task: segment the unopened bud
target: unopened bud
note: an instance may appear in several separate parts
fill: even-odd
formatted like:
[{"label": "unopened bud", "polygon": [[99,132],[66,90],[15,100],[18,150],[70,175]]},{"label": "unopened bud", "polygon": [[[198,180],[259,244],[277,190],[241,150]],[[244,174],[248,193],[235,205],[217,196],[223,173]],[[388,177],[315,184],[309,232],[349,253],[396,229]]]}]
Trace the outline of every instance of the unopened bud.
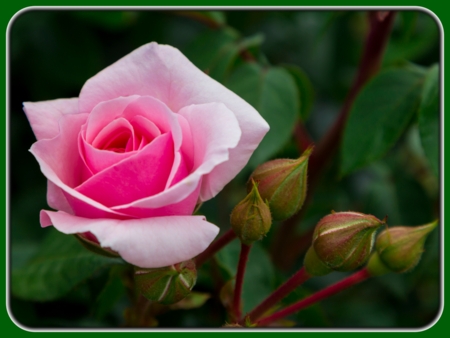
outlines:
[{"label": "unopened bud", "polygon": [[166,267],[161,268],[145,269],[136,267],[134,277],[136,286],[142,295],[148,299],[153,301],[168,305],[176,303],[186,297],[191,291],[196,282],[197,274],[195,264],[192,260],[191,260]]},{"label": "unopened bud", "polygon": [[398,273],[406,272],[414,268],[420,260],[422,254],[425,241],[429,233],[437,226],[438,222],[437,221],[421,226],[408,227],[404,226],[393,227],[385,230],[379,235],[376,241],[376,248],[379,259],[389,270]]},{"label": "unopened bud", "polygon": [[253,182],[253,187],[249,194],[239,203],[236,206],[232,211],[230,220],[231,226],[236,234],[240,239],[243,244],[250,245],[254,242],[262,239],[270,229],[272,221],[270,210],[267,204],[262,200],[255,182]]},{"label": "unopened bud", "polygon": [[313,245],[315,252],[321,261],[331,269],[339,271],[348,271],[353,270],[362,265],[369,257],[372,250],[376,231],[385,222],[380,220],[374,216],[355,212],[338,212],[326,216],[320,220],[316,226],[313,236]]},{"label": "unopened bud", "polygon": [[334,271],[330,268],[318,258],[313,246],[311,246],[307,252],[305,256],[304,262],[304,266],[307,273],[311,276],[322,276]]},{"label": "unopened bud", "polygon": [[258,189],[263,199],[268,201],[272,216],[276,220],[283,220],[289,218],[299,211],[303,205],[306,197],[307,187],[307,170],[309,157],[312,151],[312,147],[310,147],[297,159],[278,159],[264,163],[256,168],[251,177],[254,181],[258,183]]}]

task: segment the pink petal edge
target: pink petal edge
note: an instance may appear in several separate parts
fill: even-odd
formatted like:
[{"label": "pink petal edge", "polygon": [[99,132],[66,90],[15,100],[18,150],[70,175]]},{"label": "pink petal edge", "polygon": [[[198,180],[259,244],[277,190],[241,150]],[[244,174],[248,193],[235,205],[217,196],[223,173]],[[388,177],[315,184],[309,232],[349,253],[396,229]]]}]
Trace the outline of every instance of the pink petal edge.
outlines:
[{"label": "pink petal edge", "polygon": [[63,115],[70,114],[75,114],[79,112],[78,105],[78,98],[71,98],[67,99],[61,99],[36,102],[23,102],[23,109],[26,114],[37,140],[46,139],[50,139],[58,135],[59,131],[59,120]]},{"label": "pink petal edge", "polygon": [[102,247],[108,247],[120,254],[124,260],[134,265],[144,268],[157,268],[172,265],[192,258],[205,250],[218,234],[220,228],[210,223],[202,216],[180,216],[158,217],[130,220],[96,219],[90,219],[73,216],[61,211],[57,212],[42,210],[40,216],[41,227],[52,225],[61,232],[67,234],[83,233],[89,231],[97,237]]}]

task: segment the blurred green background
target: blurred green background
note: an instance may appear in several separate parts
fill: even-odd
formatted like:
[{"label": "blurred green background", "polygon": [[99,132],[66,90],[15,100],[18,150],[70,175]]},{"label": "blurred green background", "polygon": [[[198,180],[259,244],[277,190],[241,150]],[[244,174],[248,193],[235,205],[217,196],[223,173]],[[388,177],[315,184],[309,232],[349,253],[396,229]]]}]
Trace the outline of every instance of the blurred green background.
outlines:
[{"label": "blurred green background", "polygon": [[[294,122],[301,118],[314,141],[319,140],[332,124],[353,81],[368,29],[367,13],[360,11],[236,11],[216,12],[156,11],[61,11],[33,10],[22,13],[11,25],[9,34],[10,80],[9,84],[10,224],[10,252],[11,270],[24,272],[37,254],[42,256],[42,247],[56,243],[52,256],[62,247],[75,252],[84,250],[70,236],[59,236],[51,229],[40,229],[39,211],[46,208],[46,181],[36,161],[28,151],[35,138],[22,110],[22,102],[76,97],[85,81],[107,66],[144,44],[152,41],[177,47],[200,68],[256,106],[272,126],[272,131],[243,171],[214,199],[204,204],[199,212],[226,231],[231,210],[245,195],[245,182],[256,165],[271,158],[300,156],[292,135]],[[422,147],[416,116],[410,119],[393,146],[380,159],[375,159],[346,175],[340,175],[340,156],[336,156],[321,178],[301,221],[296,227],[297,234],[307,233],[319,219],[333,210],[340,211],[353,210],[372,214],[380,218],[389,215],[389,225],[418,225],[430,222],[439,217],[439,180]],[[440,299],[439,232],[435,230],[427,241],[422,261],[413,272],[402,275],[393,274],[367,281],[290,318],[299,327],[386,327],[417,328],[431,323],[439,311]],[[84,281],[65,276],[59,266],[52,277],[50,270],[20,279],[23,287],[14,289],[10,299],[11,312],[19,322],[29,327],[118,327],[126,325],[123,314],[129,303],[125,288],[108,264],[90,259],[89,263],[95,267]],[[434,20],[426,13],[406,11],[398,13],[383,62],[383,69],[413,63],[425,69],[439,62],[439,30]],[[202,307],[156,315],[156,319],[161,327],[220,327],[227,318],[216,292],[234,274],[239,250],[237,243],[233,243],[219,254],[216,261],[200,268],[196,291],[211,294]],[[251,309],[302,264],[301,254],[290,266],[281,268],[271,250],[278,224],[274,224],[269,236],[256,245],[251,255],[244,290],[245,311]],[[281,113],[273,114],[270,99],[255,96],[245,83],[260,85],[258,75],[262,70],[271,72],[273,83],[263,83],[283,100]],[[346,274],[334,273],[308,282],[286,301],[292,301],[342,278]],[[45,296],[55,282],[62,292]],[[70,278],[66,287],[58,285]],[[438,144],[438,132],[432,141]],[[247,62],[249,52],[252,62]]]}]

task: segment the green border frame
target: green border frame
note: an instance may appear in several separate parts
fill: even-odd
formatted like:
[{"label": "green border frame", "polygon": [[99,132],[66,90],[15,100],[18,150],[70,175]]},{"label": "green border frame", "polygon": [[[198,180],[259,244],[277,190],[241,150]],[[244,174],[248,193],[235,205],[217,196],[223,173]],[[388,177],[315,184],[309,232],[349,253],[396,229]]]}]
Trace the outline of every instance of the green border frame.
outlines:
[{"label": "green border frame", "polygon": [[[0,14],[0,18],[4,33],[2,37],[2,45],[4,49],[0,56],[3,63],[2,72],[5,80],[2,84],[5,95],[1,95],[1,102],[5,110],[5,114],[0,123],[5,136],[4,140],[5,144],[1,149],[2,173],[2,188],[4,188],[5,208],[0,209],[2,218],[5,222],[5,231],[1,232],[1,239],[5,246],[1,259],[2,269],[5,273],[0,281],[3,291],[1,299],[4,306],[0,319],[2,331],[15,337],[29,336],[29,332],[18,327],[9,316],[7,308],[7,298],[6,281],[8,277],[6,269],[7,252],[6,243],[6,229],[9,225],[7,218],[8,205],[7,186],[7,169],[8,163],[6,151],[8,144],[6,94],[7,96],[7,50],[6,41],[8,25],[12,17],[22,9],[32,6],[56,6],[60,7],[70,6],[103,6],[107,7],[116,6],[120,7],[139,6],[151,7],[156,6],[173,7],[186,6],[183,2],[174,0],[164,1],[133,1],[125,6],[119,1],[97,1],[93,3],[85,0],[79,1],[68,1],[62,6],[60,1],[43,1],[38,5],[28,0],[17,0],[3,5]],[[337,2],[320,0],[299,2],[290,0],[273,1],[269,0],[261,1],[248,1],[243,5],[241,1],[234,1],[222,2],[216,6],[259,7],[263,6],[290,7],[310,7],[324,6],[337,7],[400,6],[422,8],[430,10],[438,17],[442,25],[444,34],[442,39],[443,47],[442,81],[443,89],[442,96],[444,100],[442,101],[441,126],[441,163],[441,185],[443,218],[440,225],[444,227],[445,211],[445,182],[444,177],[446,140],[444,131],[449,128],[449,122],[444,120],[445,94],[450,91],[445,89],[445,58],[447,46],[445,32],[445,28],[449,26],[450,18],[450,10],[438,0],[421,1],[413,4],[403,0],[394,2],[390,1],[376,2],[372,1],[363,3],[356,1]],[[445,303],[449,301],[449,297],[445,290],[446,271],[445,264],[448,255],[443,246],[443,278],[444,282],[443,289],[443,311],[441,317],[429,329],[416,333],[423,337],[431,337],[448,331],[447,329],[450,325],[450,316],[445,309]],[[181,330],[171,331],[141,330],[145,332],[161,335],[176,335],[182,332],[192,336],[210,334],[206,332]],[[322,335],[332,332],[339,335],[353,334],[358,332],[338,332],[331,329],[326,332],[301,332],[302,335],[318,334]],[[289,331],[282,332],[278,331],[266,332],[257,331],[257,335],[266,335],[281,334],[294,335],[300,333]],[[198,1],[189,3],[189,6],[201,6],[210,7],[212,2]],[[393,331],[383,332],[372,332],[376,330],[366,330],[373,334],[380,335],[402,333]],[[226,335],[235,334],[244,335],[248,332],[221,330]],[[91,331],[89,332],[72,332],[77,335],[107,333]],[[45,332],[35,332],[39,334],[48,334]],[[130,333],[124,330],[118,333]],[[444,236],[449,237],[448,233]]]}]

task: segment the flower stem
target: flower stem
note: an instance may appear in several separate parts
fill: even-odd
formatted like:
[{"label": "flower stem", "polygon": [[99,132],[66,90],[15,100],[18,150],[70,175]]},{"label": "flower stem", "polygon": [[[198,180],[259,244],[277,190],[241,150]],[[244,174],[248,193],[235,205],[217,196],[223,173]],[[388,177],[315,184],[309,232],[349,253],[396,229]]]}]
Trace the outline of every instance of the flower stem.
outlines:
[{"label": "flower stem", "polygon": [[351,108],[355,99],[368,80],[378,72],[387,44],[396,13],[394,12],[388,12],[381,21],[376,12],[372,11],[368,13],[369,17],[370,29],[367,36],[363,52],[356,77],[350,90],[347,95],[338,117],[333,125],[322,140],[318,144],[313,154],[311,155],[309,164],[310,182],[313,185],[320,173],[336,151],[339,146],[344,127],[348,117]]},{"label": "flower stem", "polygon": [[220,237],[215,241],[204,251],[195,258],[196,267],[198,268],[199,267],[213,256],[221,249],[231,242],[233,240],[236,238],[236,235],[232,229],[230,229],[227,231]]},{"label": "flower stem", "polygon": [[334,284],[311,295],[279,311],[275,313],[264,318],[257,322],[257,326],[265,326],[273,322],[299,311],[306,308],[311,305],[322,300],[331,296],[356,284],[363,281],[371,276],[367,269],[365,268]]},{"label": "flower stem", "polygon": [[240,256],[238,264],[236,279],[234,292],[233,305],[233,310],[236,320],[240,320],[241,316],[241,299],[243,283],[246,265],[251,247],[252,246],[241,243],[241,249]]},{"label": "flower stem", "polygon": [[[366,40],[356,76],[350,89],[345,99],[344,103],[336,120],[325,136],[317,143],[314,151],[310,157],[308,167],[308,195],[301,212],[295,215],[280,226],[273,245],[274,260],[283,268],[288,269],[295,261],[298,256],[303,253],[301,249],[309,247],[296,246],[299,238],[293,233],[302,216],[302,212],[310,201],[317,182],[323,170],[336,152],[339,146],[343,131],[345,125],[351,108],[355,99],[368,80],[377,73],[380,67],[396,14],[395,12],[384,12],[381,17],[377,11],[370,11],[368,15],[370,27]],[[300,152],[304,146],[303,141],[299,141],[299,135],[295,135]],[[295,132],[298,133],[300,127],[296,126]]]},{"label": "flower stem", "polygon": [[304,151],[310,146],[314,144],[314,143],[309,134],[303,123],[300,121],[298,121],[295,126],[294,131],[294,138],[300,153]]},{"label": "flower stem", "polygon": [[303,266],[299,271],[294,274],[290,279],[283,284],[274,292],[270,295],[261,303],[246,316],[252,322],[259,318],[277,303],[284,298],[296,288],[302,284],[311,277],[306,271]]}]

